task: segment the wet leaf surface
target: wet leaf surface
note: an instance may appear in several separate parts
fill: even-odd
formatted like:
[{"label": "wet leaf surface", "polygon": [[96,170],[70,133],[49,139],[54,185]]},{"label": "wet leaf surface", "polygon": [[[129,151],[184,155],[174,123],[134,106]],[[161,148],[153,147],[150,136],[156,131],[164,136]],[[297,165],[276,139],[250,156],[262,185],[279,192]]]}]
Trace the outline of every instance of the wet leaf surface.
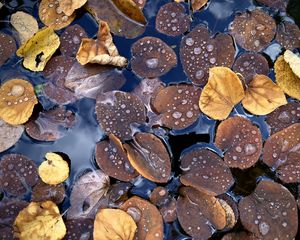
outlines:
[{"label": "wet leaf surface", "polygon": [[64,239],[67,240],[92,240],[93,238],[93,221],[92,219],[84,218],[74,219],[68,220],[66,221],[67,233]]},{"label": "wet leaf surface", "polygon": [[30,82],[22,79],[12,79],[7,81],[1,85],[0,92],[0,116],[3,120],[9,124],[13,125],[17,125],[22,124],[28,121],[28,120],[32,114],[34,106],[38,103],[34,91],[34,89]]},{"label": "wet leaf surface", "polygon": [[158,137],[153,134],[147,133],[138,133],[134,135],[134,136],[132,141],[123,145],[125,149],[129,160],[134,169],[138,172],[144,177],[154,182],[162,183],[167,182],[170,176],[171,170],[171,162],[170,157],[166,148],[162,141]]},{"label": "wet leaf surface", "polygon": [[41,163],[38,169],[38,173],[43,182],[50,185],[56,185],[61,183],[65,181],[69,176],[69,167],[67,162],[58,154],[51,152],[49,152],[45,154],[45,161]]},{"label": "wet leaf surface", "polygon": [[166,223],[170,223],[174,222],[177,218],[177,210],[176,212],[177,206],[177,200],[176,202],[175,198],[173,198],[165,204],[160,207],[159,210],[163,218],[163,219]]},{"label": "wet leaf surface", "polygon": [[110,205],[115,205],[119,206],[124,203],[124,201],[128,199],[127,195],[129,194],[129,191],[132,186],[132,184],[128,182],[118,182],[118,183],[111,185],[111,186],[108,193],[109,197]]},{"label": "wet leaf surface", "polygon": [[67,219],[88,218],[93,218],[97,212],[99,207],[107,205],[107,199],[103,198],[106,194],[108,190],[109,186],[109,176],[99,170],[94,170],[96,171],[89,172],[81,176],[74,184],[72,188],[72,191],[70,195],[70,207],[67,213]]},{"label": "wet leaf surface", "polygon": [[182,63],[185,72],[189,78],[193,83],[198,85],[202,85],[206,83],[208,78],[209,69],[215,66],[231,67],[234,61],[235,51],[234,43],[232,37],[228,34],[220,33],[214,36],[210,36],[210,31],[206,27],[202,25],[198,25],[188,34],[182,39],[180,47],[180,59]]},{"label": "wet leaf surface", "polygon": [[75,11],[75,10],[80,8],[88,1],[86,0],[60,0],[59,3],[59,9],[63,11],[63,13],[67,15],[67,16],[71,16]]},{"label": "wet leaf surface", "polygon": [[141,8],[139,9],[143,9],[147,1],[148,0],[132,0]]},{"label": "wet leaf surface", "polygon": [[97,214],[95,219],[94,226],[94,232],[93,236],[95,240],[108,240],[112,239],[121,240],[133,240],[134,238],[135,232],[137,228],[136,224],[133,219],[129,214],[124,211],[117,209],[101,209]]},{"label": "wet leaf surface", "polygon": [[229,195],[225,193],[223,194],[218,196],[218,200],[221,204],[222,206],[225,210],[226,214],[226,223],[227,221],[226,228],[224,229],[228,230],[233,228],[239,219],[239,214],[238,205],[236,201]]},{"label": "wet leaf surface", "polygon": [[1,54],[0,62],[0,66],[2,66],[9,58],[13,56],[17,49],[16,43],[13,37],[5,33],[1,32],[0,33],[0,40],[1,38],[0,45],[0,56]]},{"label": "wet leaf surface", "polygon": [[266,121],[270,127],[271,133],[272,134],[278,132],[295,123],[300,122],[300,103],[296,102],[290,102],[285,105],[278,108],[274,111],[266,116]]},{"label": "wet leaf surface", "polygon": [[113,0],[103,1],[93,0],[89,0],[86,9],[94,16],[98,23],[102,20],[108,22],[110,28],[113,34],[127,38],[135,38],[143,34],[145,30],[147,22],[143,14],[138,5],[137,5],[131,0]]},{"label": "wet leaf surface", "polygon": [[293,239],[297,232],[298,224],[297,207],[295,199],[287,189],[281,185],[277,183],[266,180],[262,180],[257,186],[254,192],[240,201],[239,206],[241,221],[244,227],[258,238],[265,239]]},{"label": "wet leaf surface", "polygon": [[63,184],[51,185],[45,183],[41,181],[40,181],[33,187],[32,192],[31,201],[37,202],[41,202],[49,200],[55,203],[55,204],[59,204],[62,203],[65,197],[65,188]]},{"label": "wet leaf surface", "polygon": [[19,39],[20,37],[20,42],[23,43],[25,42],[33,36],[38,30],[38,24],[35,18],[32,16],[26,13],[21,11],[17,11],[17,12],[11,15],[11,25],[15,28],[18,33]]},{"label": "wet leaf surface", "polygon": [[67,131],[74,126],[75,122],[75,114],[69,110],[67,110],[63,107],[59,107],[48,111],[41,111],[36,119],[32,119],[26,123],[25,128],[28,135],[33,138],[42,141],[54,141],[59,139],[65,136]]},{"label": "wet leaf surface", "polygon": [[145,122],[146,118],[145,111],[145,107],[139,98],[129,93],[118,91],[113,91],[102,94],[97,97],[96,110],[97,119],[101,127],[107,134],[111,133],[122,140],[127,140],[132,138],[131,124],[140,124]]},{"label": "wet leaf surface", "polygon": [[62,29],[63,28],[67,26],[74,20],[76,16],[75,13],[70,16],[67,16],[62,10],[59,5],[59,1],[53,0],[42,0],[39,5],[39,17],[40,19],[45,25],[50,27],[50,26],[56,30]]},{"label": "wet leaf surface", "polygon": [[288,2],[287,0],[257,0],[257,2],[269,7],[280,10],[281,11],[285,11],[287,6]]},{"label": "wet leaf surface", "polygon": [[193,124],[197,120],[200,115],[200,110],[198,104],[198,102],[201,91],[200,89],[191,85],[181,84],[169,86],[160,90],[154,95],[151,103],[153,111],[158,115],[156,118],[152,119],[154,125],[158,124],[169,128],[178,130],[183,129]]},{"label": "wet leaf surface", "polygon": [[284,52],[284,57],[285,63],[286,61],[289,65],[294,74],[299,78],[300,78],[300,67],[299,69],[300,61],[300,57],[292,52],[293,51],[288,50]]},{"label": "wet leaf surface", "polygon": [[224,67],[215,67],[210,69],[209,74],[209,78],[208,82],[203,89],[200,97],[199,104],[201,111],[213,119],[222,120],[227,118],[234,107],[238,103],[244,98],[244,91],[243,86],[240,80],[237,75],[228,68]]},{"label": "wet leaf surface", "polygon": [[277,29],[276,40],[286,49],[292,50],[296,48],[300,48],[300,30],[297,25],[294,24],[289,22],[281,22],[277,27]]},{"label": "wet leaf surface", "polygon": [[276,24],[273,18],[263,11],[264,10],[256,9],[255,10],[242,13],[236,15],[231,26],[230,27],[230,31],[233,36],[238,44],[245,49],[251,51],[258,52],[262,50],[268,46],[275,36],[276,30]]},{"label": "wet leaf surface", "polygon": [[116,47],[113,42],[112,36],[110,32],[110,29],[107,23],[103,21],[100,21],[99,28],[96,40],[87,38],[83,38],[81,41],[81,44],[78,51],[76,55],[76,59],[80,64],[85,65],[88,63],[96,63],[102,65],[111,65],[119,67],[123,67],[127,65],[127,59],[119,55],[118,51]]},{"label": "wet leaf surface", "polygon": [[286,183],[296,182],[300,181],[300,123],[296,123],[270,136],[266,141],[264,147],[263,161],[270,167],[277,172],[278,175],[281,180]]},{"label": "wet leaf surface", "polygon": [[132,166],[127,157],[125,150],[122,145],[122,144],[118,138],[111,134],[110,134],[108,139],[99,142],[96,146],[95,155],[96,161],[100,168],[107,174],[112,177],[122,181],[130,181],[139,175]]},{"label": "wet leaf surface", "polygon": [[131,64],[132,69],[134,73],[143,78],[154,78],[159,77],[165,74],[171,70],[171,69],[177,65],[177,57],[173,49],[166,44],[165,42],[158,38],[152,37],[144,37],[135,42],[132,46],[131,51],[132,55]]},{"label": "wet leaf surface", "polygon": [[134,239],[157,240],[163,240],[163,222],[162,217],[160,213],[156,207],[149,202],[141,198],[134,196],[126,201],[121,207],[121,209],[127,212],[133,218],[137,225],[137,232]]},{"label": "wet leaf surface", "polygon": [[260,130],[257,126],[253,125],[251,121],[245,118],[239,116],[235,116],[221,122],[217,129],[215,140],[215,145],[225,152],[224,161],[230,167],[243,169],[248,168],[254,165],[258,160],[260,156],[262,149],[262,138]]},{"label": "wet leaf surface", "polygon": [[259,239],[252,234],[244,231],[240,232],[236,232],[230,233],[225,234],[221,240],[255,240]]},{"label": "wet leaf surface", "polygon": [[217,154],[207,149],[203,149],[197,148],[183,155],[180,159],[181,163],[180,167],[183,171],[180,180],[184,185],[193,187],[207,194],[215,196],[227,192],[234,182],[234,180],[229,168]]},{"label": "wet leaf surface", "polygon": [[171,2],[164,5],[160,8],[157,14],[156,19],[156,30],[160,32],[169,36],[178,36],[184,33],[189,30],[190,25],[190,21],[189,16],[184,12],[186,12],[184,6],[180,4],[175,2]]},{"label": "wet leaf surface", "polygon": [[0,152],[2,152],[8,149],[14,145],[20,139],[22,135],[24,130],[24,126],[22,125],[15,125],[15,126],[7,124],[7,123],[2,120],[0,120]]},{"label": "wet leaf surface", "polygon": [[270,113],[280,106],[287,104],[287,101],[284,93],[282,89],[278,86],[268,77],[264,75],[255,75],[248,86],[245,95],[244,99],[242,101],[243,107],[253,114],[258,115],[265,115]]},{"label": "wet leaf surface", "polygon": [[242,54],[236,59],[236,60],[233,66],[233,71],[242,75],[247,84],[251,81],[256,74],[268,75],[269,71],[269,65],[267,60],[263,55],[255,53],[247,52]]},{"label": "wet leaf surface", "polygon": [[15,236],[19,238],[24,240],[37,239],[44,239],[57,240],[61,239],[65,236],[66,232],[66,227],[63,220],[61,216],[58,207],[54,203],[50,201],[41,202],[40,203],[32,202],[24,209],[19,213],[14,223],[14,230]]},{"label": "wet leaf surface", "polygon": [[49,28],[44,28],[40,30],[36,33],[29,39],[23,44],[20,47],[17,51],[17,55],[24,58],[23,65],[26,68],[32,71],[43,71],[46,64],[58,48],[60,44],[60,41],[58,36],[53,29],[48,27]]},{"label": "wet leaf surface", "polygon": [[37,183],[38,179],[37,168],[34,162],[30,159],[22,155],[18,154],[7,154],[2,157],[0,163],[0,183],[1,189],[5,190],[9,194],[16,196],[21,196],[25,194],[29,188],[33,186]]}]

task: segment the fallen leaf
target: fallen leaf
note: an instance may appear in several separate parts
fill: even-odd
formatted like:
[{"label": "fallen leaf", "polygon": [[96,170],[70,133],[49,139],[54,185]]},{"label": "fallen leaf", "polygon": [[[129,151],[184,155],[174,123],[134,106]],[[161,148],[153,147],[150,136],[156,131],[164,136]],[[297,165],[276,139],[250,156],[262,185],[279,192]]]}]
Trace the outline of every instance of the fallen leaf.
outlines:
[{"label": "fallen leaf", "polygon": [[284,93],[281,88],[276,85],[271,79],[264,75],[255,75],[252,80],[248,86],[247,91],[246,89],[245,97],[242,101],[243,107],[253,114],[258,115],[265,115],[270,113],[280,106],[287,104],[287,101]]},{"label": "fallen leaf", "polygon": [[132,39],[137,37],[144,33],[146,26],[147,22],[141,10],[137,4],[132,0],[108,0],[104,1],[94,0],[89,0],[86,8],[95,18],[100,25],[101,20],[108,22],[111,29],[114,34],[123,37]]},{"label": "fallen leaf", "polygon": [[73,186],[72,191],[70,195],[70,204],[71,206],[68,211],[67,216],[68,219],[87,218],[94,218],[95,215],[99,207],[106,204],[103,198],[106,194],[108,190],[109,186],[109,176],[100,170],[89,172],[83,175],[77,180]]},{"label": "fallen leaf", "polygon": [[14,230],[15,236],[21,240],[43,239],[52,240],[62,240],[66,233],[66,227],[62,218],[59,211],[58,207],[51,201],[47,201],[45,202],[31,202],[24,210],[20,211],[14,223]]},{"label": "fallen leaf", "polygon": [[133,219],[129,214],[122,210],[116,209],[101,209],[97,214],[95,219],[94,226],[94,235],[93,233],[94,240],[110,240],[112,239],[117,240],[133,240],[137,228],[136,224]]},{"label": "fallen leaf", "polygon": [[0,57],[1,55],[0,62],[0,66],[1,66],[10,58],[15,54],[17,48],[16,47],[16,43],[13,37],[9,35],[2,32],[0,32],[0,40],[1,38],[0,45]]},{"label": "fallen leaf", "polygon": [[34,92],[34,89],[30,82],[22,79],[11,79],[3,84],[0,89],[0,118],[6,122],[12,125],[17,125],[22,124],[28,121],[28,120],[32,114],[34,107],[38,102]]},{"label": "fallen leaf", "polygon": [[287,50],[286,50],[284,54],[284,58],[285,62],[287,62],[295,75],[299,78],[300,78],[300,57],[292,52],[293,51]]},{"label": "fallen leaf", "polygon": [[207,4],[208,0],[191,0],[191,2],[192,10],[195,11],[200,10],[203,6]]},{"label": "fallen leaf", "polygon": [[46,64],[58,48],[60,44],[59,38],[52,28],[47,27],[40,30],[31,38],[26,41],[17,51],[17,55],[20,57],[24,57],[23,63],[24,67],[33,71],[43,71]]},{"label": "fallen leaf", "polygon": [[274,66],[276,77],[276,81],[278,85],[284,92],[290,96],[299,100],[300,100],[300,78],[296,76],[289,64],[284,60],[284,56],[280,56],[276,61]]},{"label": "fallen leaf", "polygon": [[209,77],[208,82],[203,89],[200,97],[199,104],[201,111],[213,119],[222,120],[227,118],[234,107],[238,103],[243,99],[245,95],[242,83],[236,74],[227,67],[214,67],[209,70]]},{"label": "fallen leaf", "polygon": [[38,169],[38,171],[39,175],[43,182],[48,184],[51,185],[56,185],[65,181],[69,176],[69,167],[67,162],[59,155],[55,153],[49,152],[45,155],[46,161],[42,162]]},{"label": "fallen leaf", "polygon": [[21,43],[23,43],[27,41],[29,39],[38,31],[38,24],[35,18],[32,16],[24,12],[20,11],[17,12],[11,15],[11,24],[17,31],[18,32]]},{"label": "fallen leaf", "polygon": [[47,184],[40,180],[37,184],[33,187],[31,197],[31,201],[38,202],[46,201],[50,200],[55,203],[58,204],[62,203],[65,197],[65,188],[63,183],[56,185],[51,185]]},{"label": "fallen leaf", "polygon": [[8,124],[2,120],[0,118],[0,152],[2,152],[8,149],[14,145],[20,138],[23,133],[24,129],[24,126],[22,125],[17,125],[15,126]]},{"label": "fallen leaf", "polygon": [[107,23],[103,21],[100,21],[98,35],[96,40],[93,39],[83,38],[81,44],[77,53],[76,58],[80,64],[84,65],[88,63],[97,63],[101,65],[113,65],[119,67],[123,67],[127,65],[127,59],[119,55],[118,51],[116,47],[113,42],[112,36],[110,32],[110,29]]},{"label": "fallen leaf", "polygon": [[71,16],[74,12],[77,9],[81,8],[87,1],[88,0],[61,0],[59,3],[59,7],[67,16]]}]

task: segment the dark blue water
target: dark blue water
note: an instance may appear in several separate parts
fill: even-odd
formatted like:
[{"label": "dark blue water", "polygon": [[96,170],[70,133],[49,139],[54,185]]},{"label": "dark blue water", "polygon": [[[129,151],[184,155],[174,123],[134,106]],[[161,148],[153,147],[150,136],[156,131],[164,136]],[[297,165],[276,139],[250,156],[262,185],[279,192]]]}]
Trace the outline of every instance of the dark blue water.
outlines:
[{"label": "dark blue water", "polygon": [[[94,111],[95,101],[90,99],[82,99],[66,107],[76,112],[76,125],[62,138],[54,142],[48,143],[33,140],[25,133],[15,146],[0,154],[0,157],[9,153],[18,153],[23,154],[34,160],[38,166],[42,161],[46,152],[62,152],[68,155],[71,160],[71,175],[66,184],[70,186],[75,178],[83,171],[90,168],[97,168],[94,159],[94,145],[104,137],[104,133],[98,126]],[[172,157],[173,177],[166,186],[175,197],[179,184],[178,177],[180,173],[178,160],[183,152],[187,151],[196,146],[205,146],[222,155],[221,151],[216,148],[213,143],[215,131],[218,122],[201,115],[197,122],[183,131],[161,131],[161,136],[168,146]],[[213,33],[222,32],[227,32],[228,27],[234,17],[234,13],[253,9],[257,4],[251,0],[212,0],[205,9],[192,15],[190,9],[185,9],[191,14],[192,22],[191,29],[199,23],[206,24]],[[135,39],[126,39],[115,36],[114,41],[121,55],[131,59],[130,47],[133,43],[144,36],[154,36],[162,39],[169,45],[173,47],[178,56],[180,43],[182,36],[174,37],[168,37],[155,30],[155,18],[160,6],[171,1],[165,0],[148,0],[144,10],[144,14],[148,21],[148,25],[144,34]],[[270,178],[278,180],[275,175],[261,162],[246,170],[232,170],[236,183],[229,193],[238,200],[241,196],[248,195],[255,187],[258,180],[262,178]],[[38,18],[37,0],[15,0],[5,2],[5,6],[0,11],[0,30],[12,35],[16,35],[7,21],[9,16],[16,11],[22,10]],[[34,73],[23,68],[19,58],[14,57],[0,68],[0,83],[10,78],[21,77],[27,79],[36,85],[46,82],[40,73]],[[86,31],[89,37],[95,36],[98,26],[92,17],[83,11],[79,11],[77,19],[72,24],[80,24]],[[259,126],[264,139],[268,138],[269,130],[264,120],[264,116],[259,117],[250,115],[239,104],[230,115],[243,115]],[[185,82],[189,82],[183,70],[179,60],[178,65],[160,79],[167,84]],[[131,194],[147,198],[150,190],[156,187],[155,183],[139,177],[131,190]],[[172,224],[165,224],[165,239],[171,239],[176,240],[189,239],[176,221]],[[130,92],[141,80],[133,74],[129,66],[123,71],[127,80],[122,90]],[[264,52],[272,68],[275,57],[283,50],[273,41],[272,48],[268,48]],[[290,1],[289,8],[299,26],[300,1]],[[265,9],[279,21],[287,16]],[[297,194],[295,186],[287,185],[293,194]],[[220,239],[224,233],[216,233],[212,239]],[[54,106],[42,98],[43,106]],[[68,197],[62,205],[63,210],[68,207]],[[274,80],[274,73],[271,68],[269,75]],[[244,51],[237,47],[237,56]],[[234,230],[243,229],[238,223]]]}]

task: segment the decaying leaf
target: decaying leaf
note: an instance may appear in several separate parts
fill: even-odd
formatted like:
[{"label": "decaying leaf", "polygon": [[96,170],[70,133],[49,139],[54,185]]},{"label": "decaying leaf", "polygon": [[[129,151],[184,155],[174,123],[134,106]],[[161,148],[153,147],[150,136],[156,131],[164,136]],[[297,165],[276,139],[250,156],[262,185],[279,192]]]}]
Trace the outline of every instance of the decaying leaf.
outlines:
[{"label": "decaying leaf", "polygon": [[17,12],[11,15],[11,23],[12,25],[17,31],[18,32],[21,43],[23,43],[25,42],[33,36],[38,30],[38,24],[35,18],[32,16],[24,12],[20,11]]},{"label": "decaying leaf", "polygon": [[242,83],[236,74],[228,68],[224,67],[214,67],[209,70],[209,77],[208,82],[203,89],[200,97],[199,104],[201,111],[210,117],[214,119],[222,120],[227,118],[234,107],[238,103],[242,100],[245,96]]},{"label": "decaying leaf", "polygon": [[116,209],[101,209],[97,214],[95,219],[94,226],[94,232],[93,236],[95,240],[112,240],[110,239],[119,240],[133,240],[134,238],[135,232],[137,228],[136,224],[132,217],[129,214],[122,210]]},{"label": "decaying leaf", "polygon": [[247,91],[246,89],[245,97],[242,101],[243,107],[253,114],[260,115],[265,115],[270,113],[280,106],[285,105],[287,102],[286,98],[282,89],[275,84],[271,79],[264,75],[255,75],[252,80],[248,86]]},{"label": "decaying leaf", "polygon": [[17,125],[15,126],[8,124],[2,120],[0,118],[0,152],[2,152],[8,149],[14,145],[20,138],[23,133],[24,129],[23,125]]},{"label": "decaying leaf", "polygon": [[12,125],[17,125],[25,123],[29,119],[32,114],[34,107],[38,102],[34,92],[34,88],[28,81],[21,79],[11,79],[3,84],[0,89],[0,118],[6,122]]},{"label": "decaying leaf", "polygon": [[112,65],[120,67],[123,67],[127,65],[127,59],[119,55],[118,51],[116,47],[113,42],[112,36],[110,32],[110,29],[107,23],[103,21],[100,21],[98,35],[96,40],[93,39],[83,38],[79,49],[77,53],[76,57],[80,64],[84,65],[88,63],[97,63],[101,65]]},{"label": "decaying leaf", "polygon": [[40,30],[32,37],[25,42],[17,51],[17,55],[20,57],[24,57],[23,63],[24,67],[33,71],[43,71],[46,64],[58,48],[60,44],[59,38],[52,28],[47,27]]},{"label": "decaying leaf", "polygon": [[300,78],[300,57],[292,52],[293,51],[287,50],[284,54],[284,58],[285,62],[287,62],[295,75],[299,78]]},{"label": "decaying leaf", "polygon": [[43,182],[44,182],[51,185],[55,185],[64,182],[69,176],[69,167],[67,162],[59,155],[55,153],[49,152],[45,155],[46,160],[39,166],[38,171],[39,175]]},{"label": "decaying leaf", "polygon": [[70,197],[70,202],[71,206],[67,213],[67,219],[88,218],[93,218],[98,210],[99,207],[104,205],[107,206],[107,204],[103,198],[106,194],[108,190],[109,186],[109,176],[100,170],[89,172],[83,175],[77,180],[73,186],[72,191]]},{"label": "decaying leaf", "polygon": [[95,17],[99,24],[102,20],[108,23],[113,33],[119,36],[127,38],[135,38],[144,33],[146,26],[147,22],[141,10],[137,4],[132,0],[108,0],[104,1],[94,0],[89,0],[86,6],[87,10]]},{"label": "decaying leaf", "polygon": [[278,85],[284,92],[290,96],[299,100],[300,100],[300,79],[293,71],[289,64],[284,60],[284,56],[280,56],[276,61],[274,66],[276,77],[276,81]]},{"label": "decaying leaf", "polygon": [[21,240],[43,239],[52,240],[62,240],[66,233],[66,227],[62,218],[59,211],[58,207],[51,201],[46,201],[44,202],[32,202],[24,209],[19,213],[14,223],[14,230],[15,236]]},{"label": "decaying leaf", "polygon": [[59,7],[66,15],[67,16],[71,16],[74,12],[77,9],[81,8],[87,1],[88,0],[62,0],[60,1],[59,2]]}]

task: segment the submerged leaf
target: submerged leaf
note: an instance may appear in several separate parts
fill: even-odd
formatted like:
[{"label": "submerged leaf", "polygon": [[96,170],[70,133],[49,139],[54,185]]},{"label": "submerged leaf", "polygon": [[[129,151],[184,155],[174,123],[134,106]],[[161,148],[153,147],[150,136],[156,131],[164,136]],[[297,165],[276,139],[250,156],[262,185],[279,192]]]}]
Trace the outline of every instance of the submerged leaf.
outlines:
[{"label": "submerged leaf", "polygon": [[119,240],[133,240],[134,238],[135,232],[137,228],[136,224],[133,219],[129,214],[122,210],[116,209],[102,209],[97,213],[94,224],[94,232],[93,236],[95,240],[112,240],[110,239]]},{"label": "submerged leaf", "polygon": [[17,55],[20,57],[24,57],[23,63],[24,67],[33,71],[42,71],[47,63],[58,48],[60,44],[59,38],[52,28],[47,27],[40,30],[32,37],[25,42],[17,51]]},{"label": "submerged leaf", "polygon": [[260,115],[265,115],[270,113],[280,106],[285,105],[287,101],[283,91],[274,83],[271,79],[264,75],[255,75],[247,88],[245,97],[242,101],[243,107],[253,114]]},{"label": "submerged leaf", "polygon": [[88,63],[97,63],[101,65],[112,65],[120,67],[123,67],[127,65],[127,59],[119,55],[118,51],[116,47],[113,42],[112,36],[110,32],[110,29],[107,23],[103,21],[100,21],[98,35],[96,40],[93,39],[83,38],[79,49],[77,53],[76,57],[80,64],[84,65]]},{"label": "submerged leaf", "polygon": [[69,167],[67,162],[59,155],[55,153],[49,152],[45,155],[46,160],[40,165],[38,169],[39,175],[43,182],[44,182],[51,185],[55,185],[64,182],[69,176]]},{"label": "submerged leaf", "polygon": [[21,43],[23,43],[25,42],[33,36],[38,30],[38,24],[35,18],[32,16],[24,12],[20,11],[17,12],[11,15],[11,23],[12,25],[17,31],[18,32]]},{"label": "submerged leaf", "polygon": [[77,9],[81,8],[87,1],[88,0],[63,0],[59,1],[59,7],[67,16],[71,16],[74,12]]},{"label": "submerged leaf", "polygon": [[43,239],[54,240],[62,240],[66,233],[66,227],[62,218],[59,211],[58,207],[51,201],[47,201],[45,202],[32,202],[24,209],[19,213],[14,223],[15,236],[21,240]]},{"label": "submerged leaf", "polygon": [[201,111],[213,119],[222,120],[227,118],[234,107],[238,103],[242,100],[245,96],[242,83],[236,74],[228,68],[224,67],[215,67],[210,69],[208,82],[203,89],[200,98],[199,104]]}]

